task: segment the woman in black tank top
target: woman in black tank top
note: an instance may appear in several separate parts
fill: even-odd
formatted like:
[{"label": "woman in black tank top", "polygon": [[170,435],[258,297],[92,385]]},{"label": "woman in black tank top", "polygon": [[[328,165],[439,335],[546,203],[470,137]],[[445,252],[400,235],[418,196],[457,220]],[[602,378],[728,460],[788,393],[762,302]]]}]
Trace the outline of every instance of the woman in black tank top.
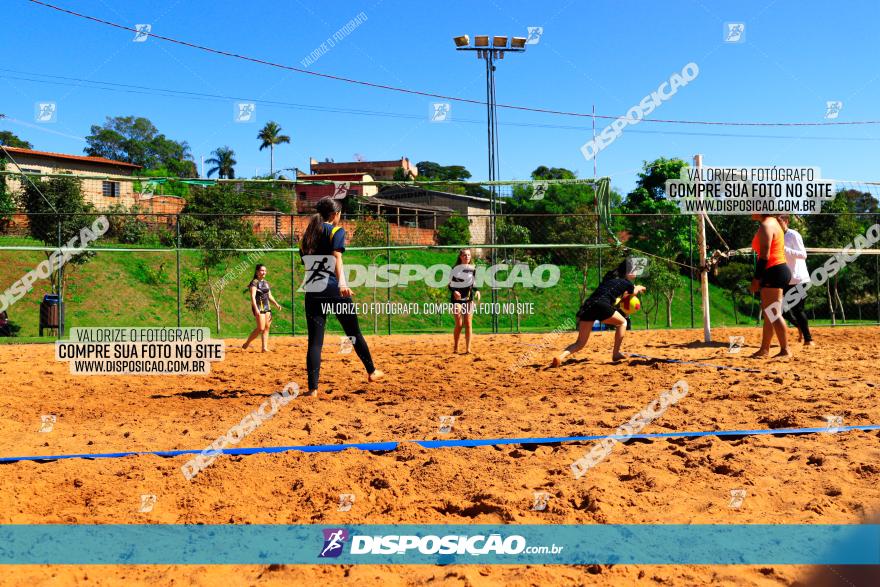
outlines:
[{"label": "woman in black tank top", "polygon": [[321,362],[321,355],[328,311],[334,313],[366,370],[370,381],[376,381],[385,374],[374,366],[368,345],[360,330],[357,316],[352,299],[352,290],[346,285],[342,256],[345,249],[345,231],[341,226],[341,207],[338,201],[325,197],[317,202],[316,211],[304,232],[300,245],[300,254],[305,264],[306,276],[303,286],[305,290],[305,311],[308,333],[308,348],[306,360],[309,390],[305,395],[317,395]]},{"label": "woman in black tank top", "polygon": [[271,288],[265,279],[267,271],[265,265],[260,264],[256,266],[254,276],[248,287],[251,309],[256,321],[256,326],[241,348],[247,349],[251,342],[260,336],[262,343],[262,352],[269,352],[268,343],[269,333],[272,321],[272,316],[270,302],[280,309],[280,305],[271,294]]},{"label": "woman in black tank top", "polygon": [[570,345],[552,360],[552,367],[558,367],[571,355],[580,350],[587,344],[595,320],[615,327],[615,336],[612,353],[612,361],[618,361],[625,358],[620,349],[626,331],[627,323],[626,317],[615,308],[615,301],[619,296],[623,301],[646,290],[644,286],[634,284],[635,274],[630,272],[631,262],[625,260],[615,269],[607,273],[598,287],[584,302],[577,314],[578,339]]},{"label": "woman in black tank top", "polygon": [[453,354],[457,353],[461,331],[464,327],[466,346],[465,354],[469,354],[471,350],[472,325],[476,302],[480,301],[480,294],[475,285],[475,267],[471,264],[472,258],[470,249],[462,249],[458,255],[448,287],[450,291],[450,295],[455,322],[454,333],[454,345]]}]

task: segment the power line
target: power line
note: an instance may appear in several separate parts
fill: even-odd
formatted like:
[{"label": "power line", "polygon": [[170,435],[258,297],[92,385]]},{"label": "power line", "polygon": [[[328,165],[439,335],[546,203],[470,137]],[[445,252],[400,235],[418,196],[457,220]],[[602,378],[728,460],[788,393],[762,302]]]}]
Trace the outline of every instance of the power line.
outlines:
[{"label": "power line", "polygon": [[[486,102],[474,99],[439,94],[377,83],[312,71],[201,45],[149,32],[148,36],[164,41],[223,56],[295,72],[372,88],[452,101],[485,106]],[[642,118],[642,122],[702,125],[734,126],[785,127],[812,126],[844,126],[880,124],[880,121],[836,121],[814,122],[739,122],[660,119]],[[134,28],[80,13],[38,0],[26,0],[32,3],[72,16],[138,34],[145,34]],[[502,104],[495,104],[500,108],[549,114],[590,118],[615,119],[622,117],[616,116],[562,111],[531,107]]]},{"label": "power line", "polygon": [[[0,72],[8,72],[20,75],[10,75],[0,74],[0,78],[70,87],[83,87],[99,90],[134,94],[151,95],[217,102],[228,100],[250,102],[285,108],[365,116],[385,117],[415,120],[424,119],[422,115],[393,112],[334,107],[207,93],[146,86],[29,72],[0,68]],[[835,137],[776,135],[765,135],[635,129],[628,129],[626,133],[692,136],[709,136],[735,138],[757,138],[811,140],[832,140],[868,142],[880,141],[880,138],[866,137]],[[588,131],[592,128],[585,126],[518,122],[498,122],[503,126]],[[485,124],[486,121],[456,117],[452,123]],[[53,79],[36,79],[22,75],[52,78]]]}]

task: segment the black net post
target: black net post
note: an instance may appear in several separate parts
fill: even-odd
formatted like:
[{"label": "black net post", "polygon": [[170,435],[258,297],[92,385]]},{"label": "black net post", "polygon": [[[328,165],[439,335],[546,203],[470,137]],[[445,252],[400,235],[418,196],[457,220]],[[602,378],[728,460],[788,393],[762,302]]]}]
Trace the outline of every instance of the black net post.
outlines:
[{"label": "black net post", "polygon": [[695,328],[694,299],[694,288],[693,290],[694,280],[693,241],[694,223],[694,219],[693,215],[689,215],[689,284],[690,306],[690,322],[691,328]]},{"label": "black net post", "polygon": [[[59,309],[58,310],[58,319],[57,338],[61,339],[63,336],[65,325],[65,304],[63,288],[63,277],[64,273],[63,264],[59,264],[57,289]],[[61,219],[59,216],[57,224],[57,231],[58,245],[59,251],[62,247],[62,230]]]},{"label": "black net post", "polygon": [[295,336],[296,302],[295,298],[296,288],[295,250],[295,242],[294,219],[295,219],[294,214],[290,214],[290,235],[291,253],[290,257],[291,277],[291,335]]},{"label": "black net post", "polygon": [[176,236],[175,240],[176,258],[176,278],[177,316],[177,327],[181,328],[181,261],[180,252],[181,242],[180,219],[180,214],[178,213],[175,218],[175,224]]},{"label": "black net post", "polygon": [[[392,312],[390,311],[391,293],[390,279],[388,282],[387,295],[387,299],[389,311],[387,313],[388,318],[387,323],[387,330],[389,335],[392,334]],[[386,221],[385,224],[386,232],[387,262],[389,266],[391,263],[391,247],[390,222]]]}]

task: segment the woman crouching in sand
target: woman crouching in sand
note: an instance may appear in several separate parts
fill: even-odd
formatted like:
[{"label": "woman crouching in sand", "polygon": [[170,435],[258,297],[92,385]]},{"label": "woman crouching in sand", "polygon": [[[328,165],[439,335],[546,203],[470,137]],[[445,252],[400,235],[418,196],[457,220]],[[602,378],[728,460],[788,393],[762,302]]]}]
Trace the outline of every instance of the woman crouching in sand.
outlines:
[{"label": "woman crouching in sand", "polygon": [[621,298],[621,303],[625,304],[628,297],[640,294],[647,289],[643,286],[633,284],[636,274],[627,274],[628,262],[624,261],[615,269],[607,273],[600,284],[590,297],[586,299],[577,314],[578,322],[578,339],[552,360],[552,367],[558,367],[571,355],[580,350],[587,344],[595,320],[615,327],[615,336],[612,356],[612,360],[617,361],[625,358],[620,349],[626,330],[627,320],[615,307],[616,299]]}]

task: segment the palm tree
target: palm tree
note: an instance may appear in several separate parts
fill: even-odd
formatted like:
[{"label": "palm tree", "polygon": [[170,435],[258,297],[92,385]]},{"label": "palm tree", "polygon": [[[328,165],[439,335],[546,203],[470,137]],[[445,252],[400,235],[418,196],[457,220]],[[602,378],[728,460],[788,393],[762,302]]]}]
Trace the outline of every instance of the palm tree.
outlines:
[{"label": "palm tree", "polygon": [[212,152],[213,157],[206,160],[206,163],[213,166],[207,173],[208,177],[212,176],[214,173],[218,173],[220,179],[235,179],[234,165],[236,165],[235,154],[233,150],[227,146],[219,148]]},{"label": "palm tree", "polygon": [[269,146],[270,152],[270,175],[274,175],[274,146],[278,144],[286,143],[290,144],[291,140],[289,136],[280,134],[281,128],[275,121],[268,121],[258,134],[257,138],[261,140],[260,151]]}]

